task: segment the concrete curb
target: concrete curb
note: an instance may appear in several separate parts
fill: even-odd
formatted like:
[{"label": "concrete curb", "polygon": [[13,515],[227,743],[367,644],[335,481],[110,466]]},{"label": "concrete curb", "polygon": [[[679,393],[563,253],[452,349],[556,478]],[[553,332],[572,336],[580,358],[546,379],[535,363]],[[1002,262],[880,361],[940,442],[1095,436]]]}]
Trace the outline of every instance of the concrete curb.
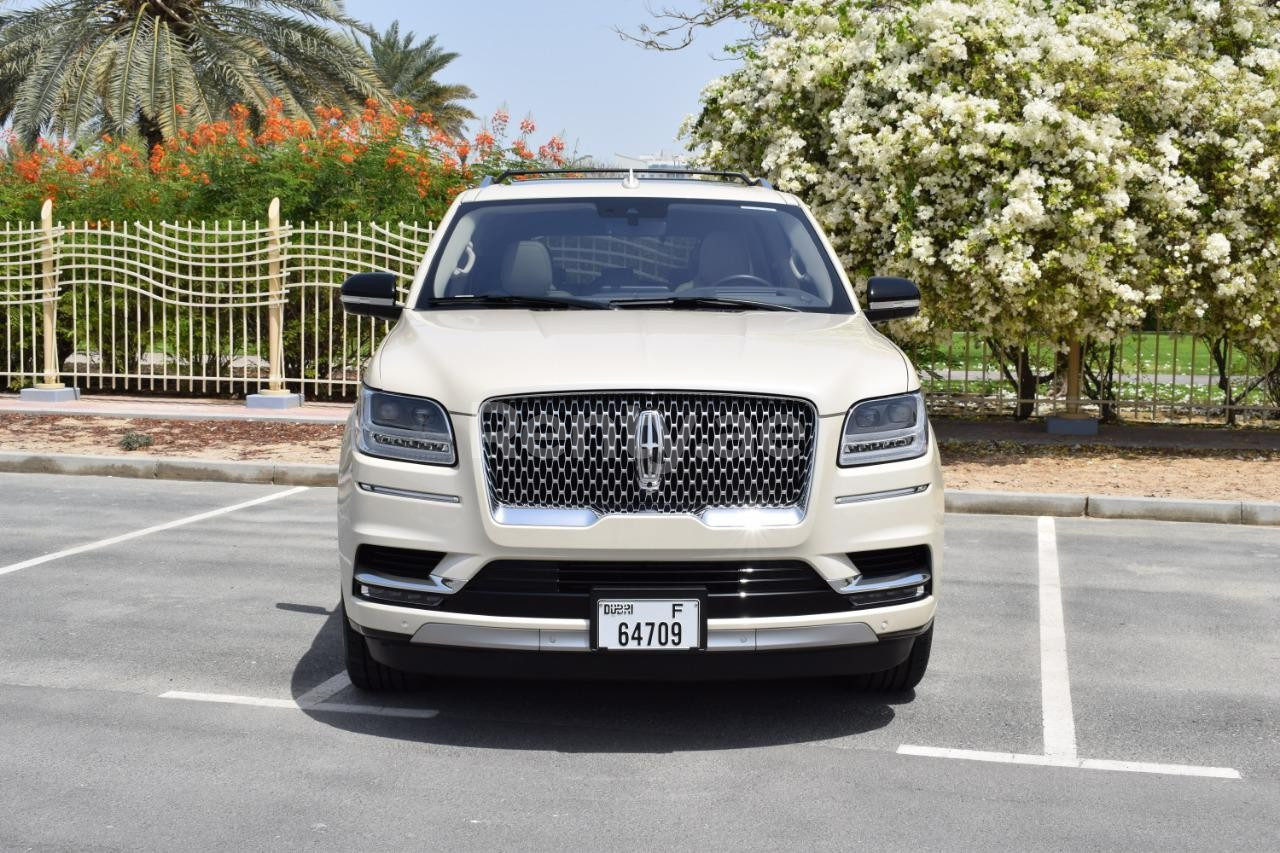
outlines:
[{"label": "concrete curb", "polygon": [[[956,513],[1072,517],[1280,526],[1280,503],[1253,501],[1225,501],[1116,496],[948,490],[945,494],[946,511]],[[288,485],[333,486],[337,483],[337,465],[224,461],[218,460],[32,453],[0,451],[0,472],[42,473]]]},{"label": "concrete curb", "polygon": [[0,451],[0,472],[44,473],[138,478],[316,486],[334,486],[337,482],[337,466],[318,464],[232,461],[149,457],[143,456],[131,457],[31,453]]},{"label": "concrete curb", "polygon": [[945,494],[945,505],[948,512],[982,514],[1042,515],[1065,517],[1078,517],[1086,515],[1088,498],[1082,495],[1037,493],[968,491],[947,490]]},{"label": "concrete curb", "polygon": [[946,491],[945,506],[948,512],[982,514],[1037,515],[1107,519],[1150,520],[1206,523],[1280,526],[1280,503],[1252,501],[1197,500],[1132,496],[1100,495],[1077,495],[1007,492]]}]

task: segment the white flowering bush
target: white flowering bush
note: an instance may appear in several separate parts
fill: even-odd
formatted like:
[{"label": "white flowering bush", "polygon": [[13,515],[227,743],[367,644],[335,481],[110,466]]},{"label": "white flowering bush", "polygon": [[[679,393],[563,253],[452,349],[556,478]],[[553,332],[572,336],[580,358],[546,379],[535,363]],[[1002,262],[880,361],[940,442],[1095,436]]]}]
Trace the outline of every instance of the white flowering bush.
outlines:
[{"label": "white flowering bush", "polygon": [[918,280],[926,296],[926,314],[896,332],[918,337],[948,329],[973,330],[1003,342],[1110,340],[1158,310],[1176,314],[1190,330],[1228,333],[1237,344],[1271,352],[1280,349],[1276,171],[1280,168],[1280,9],[1264,0],[1205,3],[993,0],[880,3],[799,1],[748,5],[772,36],[745,46],[741,69],[708,85],[700,113],[685,130],[706,165],[762,171],[780,188],[801,194],[831,235],[851,275],[900,274]]}]

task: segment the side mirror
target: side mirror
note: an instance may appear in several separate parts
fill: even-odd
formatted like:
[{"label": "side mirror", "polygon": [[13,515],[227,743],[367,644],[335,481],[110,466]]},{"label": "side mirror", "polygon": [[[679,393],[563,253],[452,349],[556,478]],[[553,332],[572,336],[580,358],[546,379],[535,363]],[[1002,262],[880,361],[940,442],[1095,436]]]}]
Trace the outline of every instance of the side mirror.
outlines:
[{"label": "side mirror", "polygon": [[396,302],[396,276],[388,272],[366,272],[350,276],[341,286],[341,300],[344,310],[350,314],[396,320],[400,315],[404,307]]},{"label": "side mirror", "polygon": [[871,277],[868,284],[868,299],[866,313],[867,318],[874,323],[913,316],[918,313],[921,299],[919,290],[915,283],[907,279],[895,277]]}]

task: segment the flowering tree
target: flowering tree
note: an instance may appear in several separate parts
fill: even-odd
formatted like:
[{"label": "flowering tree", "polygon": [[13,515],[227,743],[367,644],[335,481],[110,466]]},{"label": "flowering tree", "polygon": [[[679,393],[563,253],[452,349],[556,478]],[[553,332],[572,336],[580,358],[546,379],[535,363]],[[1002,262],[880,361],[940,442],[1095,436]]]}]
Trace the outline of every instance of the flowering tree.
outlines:
[{"label": "flowering tree", "polygon": [[[938,0],[895,3],[801,1],[749,4],[772,35],[742,47],[744,66],[704,89],[702,112],[686,129],[710,166],[761,170],[808,201],[854,274],[895,273],[917,278],[926,294],[927,314],[895,331],[920,337],[949,328],[975,329],[993,338],[1021,369],[1012,379],[1028,394],[1027,341],[1107,340],[1138,323],[1156,305],[1203,306],[1203,316],[1227,329],[1252,324],[1260,344],[1280,326],[1274,297],[1275,227],[1244,225],[1265,208],[1274,224],[1275,192],[1267,186],[1275,162],[1277,9],[1261,0],[1235,0],[1229,16],[1215,3],[1100,2],[1083,4],[1054,0]],[[1214,164],[1214,147],[1234,152],[1230,164]],[[1239,293],[1254,297],[1242,319]]]},{"label": "flowering tree", "polygon": [[[1183,327],[1200,332],[1214,357],[1229,421],[1234,419],[1233,408],[1260,383],[1270,383],[1273,400],[1280,404],[1280,190],[1280,13],[1275,4],[1236,2],[1175,4],[1143,25],[1160,54],[1182,57],[1182,62],[1165,69],[1165,93],[1174,106],[1156,138],[1152,157],[1167,173],[1180,175],[1189,192],[1173,194],[1168,200],[1168,215],[1152,241],[1161,255],[1160,271],[1177,297],[1171,307]],[[1243,350],[1257,369],[1256,378],[1235,388],[1230,372],[1230,346]]]},{"label": "flowering tree", "polygon": [[149,150],[135,138],[107,136],[84,150],[46,139],[25,150],[10,136],[7,156],[0,158],[0,219],[23,220],[35,219],[43,199],[52,197],[62,220],[256,219],[262,216],[272,198],[279,197],[286,216],[295,220],[328,219],[437,221],[455,195],[484,175],[521,165],[557,165],[563,161],[564,142],[554,136],[534,149],[532,119],[522,122],[514,139],[509,137],[507,112],[499,110],[471,140],[441,131],[432,116],[400,103],[389,109],[371,101],[361,110],[347,112],[335,107],[318,107],[316,121],[289,117],[279,102],[271,102],[255,132],[246,106],[234,105],[227,120],[202,123]]}]

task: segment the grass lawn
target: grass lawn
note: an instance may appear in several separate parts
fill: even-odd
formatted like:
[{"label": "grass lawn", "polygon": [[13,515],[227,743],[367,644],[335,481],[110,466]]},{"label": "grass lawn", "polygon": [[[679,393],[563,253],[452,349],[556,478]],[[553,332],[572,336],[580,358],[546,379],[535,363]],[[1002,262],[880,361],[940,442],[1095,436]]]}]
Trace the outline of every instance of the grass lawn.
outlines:
[{"label": "grass lawn", "polygon": [[[1209,348],[1194,335],[1170,333],[1142,332],[1127,335],[1121,339],[1116,373],[1130,379],[1145,378],[1157,373],[1162,376],[1174,374],[1216,378],[1216,369]],[[998,371],[998,363],[993,359],[985,342],[978,336],[968,333],[954,332],[949,343],[939,347],[911,348],[910,354],[918,366],[942,373],[949,370]],[[1052,347],[1045,343],[1032,349],[1032,362],[1042,371],[1051,368],[1055,353]],[[1247,360],[1242,353],[1232,351],[1231,374],[1244,375],[1250,372]]]}]

